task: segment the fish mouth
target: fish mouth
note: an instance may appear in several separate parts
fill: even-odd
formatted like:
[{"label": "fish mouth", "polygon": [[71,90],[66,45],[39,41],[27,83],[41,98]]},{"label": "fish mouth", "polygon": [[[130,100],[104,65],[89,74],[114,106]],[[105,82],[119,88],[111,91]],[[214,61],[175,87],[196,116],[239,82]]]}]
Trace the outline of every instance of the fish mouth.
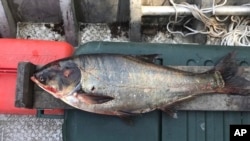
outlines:
[{"label": "fish mouth", "polygon": [[61,98],[61,95],[58,90],[53,87],[46,85],[43,84],[36,79],[35,76],[31,76],[33,77],[29,78],[41,88],[47,92],[51,94],[55,97],[57,98]]}]

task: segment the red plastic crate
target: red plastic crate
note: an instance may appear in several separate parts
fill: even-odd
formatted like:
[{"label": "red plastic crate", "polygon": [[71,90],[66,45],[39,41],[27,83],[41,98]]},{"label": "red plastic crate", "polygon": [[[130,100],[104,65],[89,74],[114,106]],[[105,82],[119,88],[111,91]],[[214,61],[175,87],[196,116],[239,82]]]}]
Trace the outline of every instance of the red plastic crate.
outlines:
[{"label": "red plastic crate", "polygon": [[17,108],[14,106],[15,96],[15,92],[17,72],[17,68],[18,62],[23,61],[28,61],[34,64],[39,65],[43,65],[54,60],[70,56],[73,54],[74,48],[69,44],[65,42],[46,41],[42,40],[35,40],[13,39],[0,39],[0,113],[3,114],[32,114],[32,115],[36,114],[36,109],[31,109]]}]

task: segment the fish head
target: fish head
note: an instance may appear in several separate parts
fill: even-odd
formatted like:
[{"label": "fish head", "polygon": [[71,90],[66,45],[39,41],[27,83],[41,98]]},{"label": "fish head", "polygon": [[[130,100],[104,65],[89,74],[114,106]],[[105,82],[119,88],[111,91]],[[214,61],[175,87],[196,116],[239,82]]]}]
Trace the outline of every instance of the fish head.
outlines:
[{"label": "fish head", "polygon": [[64,61],[56,61],[46,65],[37,71],[31,78],[31,80],[35,83],[41,88],[54,96],[54,97],[59,98],[63,97],[70,94],[75,90],[81,79],[81,74],[80,69],[74,61],[70,60],[66,60]]}]

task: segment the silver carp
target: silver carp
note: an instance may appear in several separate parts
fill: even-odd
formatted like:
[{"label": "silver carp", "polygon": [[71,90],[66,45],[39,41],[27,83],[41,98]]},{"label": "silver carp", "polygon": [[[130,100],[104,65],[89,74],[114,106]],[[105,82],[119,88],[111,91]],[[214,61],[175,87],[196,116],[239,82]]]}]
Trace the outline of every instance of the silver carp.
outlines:
[{"label": "silver carp", "polygon": [[223,94],[235,94],[246,95],[250,93],[249,88],[250,84],[248,80],[240,76],[241,72],[234,59],[235,53],[233,52],[225,56],[212,70],[202,73],[194,73],[154,64],[146,59],[146,57],[116,54],[90,54],[77,56],[63,59],[52,62],[46,65],[36,72],[30,79],[43,89],[55,97],[76,108],[86,111],[101,114],[123,116],[127,116],[149,112],[158,109],[165,111],[168,111],[169,107],[197,96],[204,94],[222,93]]}]

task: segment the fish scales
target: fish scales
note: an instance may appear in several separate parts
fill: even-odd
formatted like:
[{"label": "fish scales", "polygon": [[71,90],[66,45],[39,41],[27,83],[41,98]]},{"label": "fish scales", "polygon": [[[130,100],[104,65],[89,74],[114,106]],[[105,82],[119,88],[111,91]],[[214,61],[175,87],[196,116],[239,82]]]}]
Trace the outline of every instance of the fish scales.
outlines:
[{"label": "fish scales", "polygon": [[[238,68],[233,59],[235,53],[230,53],[222,59],[218,65],[213,70],[202,73],[198,73],[188,72],[168,67],[157,65],[137,56],[114,54],[94,54],[80,55],[76,57],[56,61],[47,65],[36,73],[31,79],[42,88],[51,94],[72,106],[85,111],[103,114],[112,115],[135,114],[147,112],[157,109],[165,109],[168,107],[183,101],[192,99],[194,97],[202,94],[223,93],[234,93],[245,94],[249,92],[249,90],[245,88],[250,85],[249,81],[239,76]],[[55,70],[60,73],[49,79],[48,76]],[[59,80],[67,82],[63,84]],[[242,83],[235,83],[239,80]],[[56,64],[58,67],[52,67]],[[42,81],[38,80],[42,77]],[[58,86],[63,85],[63,87]]]},{"label": "fish scales", "polygon": [[[88,105],[94,107],[96,111],[106,111],[103,109],[109,109],[112,107],[117,110],[122,110],[126,109],[131,112],[139,111],[137,109],[143,109],[146,102],[149,109],[153,110],[161,105],[168,104],[173,104],[169,99],[173,99],[174,97],[178,97],[174,101],[184,97],[187,91],[191,91],[196,92],[201,88],[200,84],[204,85],[205,83],[210,84],[214,84],[215,80],[213,74],[209,75],[195,75],[186,71],[184,76],[182,71],[177,71],[177,72],[173,69],[166,69],[166,67],[155,66],[154,64],[146,63],[139,60],[136,60],[133,58],[121,56],[101,56],[97,57],[93,56],[89,56],[84,56],[79,60],[87,60],[83,62],[81,61],[74,61],[77,62],[82,62],[77,65],[80,66],[85,66],[82,70],[82,90],[88,93],[104,94],[116,98],[116,101],[110,101],[105,103],[101,106],[95,105]],[[209,87],[202,90],[205,92],[209,92]],[[125,99],[132,99],[128,102],[123,100]],[[95,90],[91,91],[94,86]],[[168,93],[172,93],[172,95],[168,95]],[[84,62],[84,65],[80,64]],[[194,80],[200,80],[198,82]],[[137,104],[130,104],[135,103]]]}]

